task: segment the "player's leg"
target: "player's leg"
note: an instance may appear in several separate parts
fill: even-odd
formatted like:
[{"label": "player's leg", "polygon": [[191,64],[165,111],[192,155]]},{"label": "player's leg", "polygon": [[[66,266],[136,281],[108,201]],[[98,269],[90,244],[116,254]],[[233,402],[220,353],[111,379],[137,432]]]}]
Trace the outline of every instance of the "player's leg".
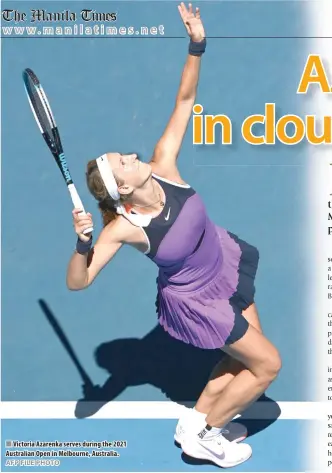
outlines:
[{"label": "player's leg", "polygon": [[249,445],[230,442],[224,437],[222,429],[239,413],[245,409],[257,399],[267,388],[277,376],[281,367],[281,361],[278,351],[264,335],[250,325],[243,336],[223,349],[228,355],[240,362],[245,366],[223,390],[206,418],[206,427],[197,435],[186,436],[181,444],[185,453],[196,458],[209,460],[222,467],[228,467],[237,465],[248,459],[251,455],[251,449]]},{"label": "player's leg", "polygon": [[[180,418],[176,426],[174,438],[176,442],[180,444],[188,431],[195,432],[199,432],[206,424],[205,420],[207,415],[225,387],[228,385],[241,370],[245,368],[242,363],[226,354],[222,361],[217,364],[210,375],[209,380],[193,409],[187,409]],[[247,435],[247,430],[245,426],[238,423],[231,423],[225,427],[226,432],[225,435],[228,440],[239,442],[245,439]],[[258,330],[262,331],[258,313],[255,304],[252,304],[242,313],[248,322]]]},{"label": "player's leg", "polygon": [[[195,406],[196,411],[203,413],[207,415],[210,411],[213,405],[223,390],[234,378],[239,372],[245,368],[242,363],[226,354],[224,359],[217,364],[210,375],[209,380]],[[257,309],[255,304],[251,304],[242,314],[253,327],[261,333],[262,329]]]}]

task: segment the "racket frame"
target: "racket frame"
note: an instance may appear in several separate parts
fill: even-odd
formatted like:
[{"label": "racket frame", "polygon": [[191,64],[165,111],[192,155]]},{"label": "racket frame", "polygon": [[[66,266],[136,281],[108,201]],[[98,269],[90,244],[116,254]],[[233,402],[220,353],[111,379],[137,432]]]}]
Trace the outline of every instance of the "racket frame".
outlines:
[{"label": "racket frame", "polygon": [[[66,158],[64,154],[60,136],[50,105],[44,90],[39,80],[34,72],[31,69],[27,68],[23,72],[23,77],[25,89],[31,109],[40,131],[59,168],[62,175],[66,183],[74,208],[80,209],[82,210],[81,214],[86,215],[86,213],[81,199],[75,186],[68,167]],[[35,90],[42,104],[51,129],[52,135],[51,137],[44,131],[33,105],[29,92],[29,88],[27,84],[27,78],[28,76],[35,86]],[[83,234],[92,233],[94,229],[91,227],[83,231]]]}]

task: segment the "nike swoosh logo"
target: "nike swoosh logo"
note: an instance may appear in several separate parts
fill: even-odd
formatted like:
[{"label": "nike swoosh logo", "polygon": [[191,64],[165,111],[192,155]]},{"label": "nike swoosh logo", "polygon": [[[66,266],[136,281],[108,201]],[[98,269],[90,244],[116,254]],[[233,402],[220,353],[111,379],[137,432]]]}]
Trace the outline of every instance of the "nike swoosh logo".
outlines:
[{"label": "nike swoosh logo", "polygon": [[170,216],[170,212],[171,208],[169,208],[167,215],[166,217],[165,215],[165,220],[168,221]]},{"label": "nike swoosh logo", "polygon": [[209,448],[208,446],[204,445],[204,441],[202,442],[201,440],[200,445],[203,447],[211,454],[221,460],[225,459],[225,452],[223,448],[222,446],[221,448],[221,452],[218,452]]}]

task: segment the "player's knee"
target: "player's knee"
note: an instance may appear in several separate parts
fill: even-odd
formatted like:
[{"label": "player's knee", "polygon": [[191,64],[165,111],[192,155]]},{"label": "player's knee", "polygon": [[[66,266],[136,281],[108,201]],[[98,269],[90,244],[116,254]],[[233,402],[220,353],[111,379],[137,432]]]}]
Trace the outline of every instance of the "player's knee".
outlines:
[{"label": "player's knee", "polygon": [[275,349],[273,352],[266,356],[264,362],[261,367],[260,374],[259,372],[259,377],[262,383],[267,386],[273,382],[277,377],[282,367],[282,363],[281,358],[279,352]]}]

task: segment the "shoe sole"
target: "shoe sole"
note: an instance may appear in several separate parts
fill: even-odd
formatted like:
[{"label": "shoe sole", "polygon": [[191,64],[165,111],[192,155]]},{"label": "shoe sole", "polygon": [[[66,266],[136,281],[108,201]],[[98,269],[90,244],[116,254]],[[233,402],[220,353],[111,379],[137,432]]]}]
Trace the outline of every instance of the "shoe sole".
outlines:
[{"label": "shoe sole", "polygon": [[190,449],[188,449],[182,445],[182,449],[184,453],[188,456],[192,458],[209,461],[213,463],[222,468],[231,468],[241,464],[251,458],[252,454],[252,452],[245,458],[241,459],[241,461],[233,462],[222,462],[216,463],[210,456],[206,455],[204,451],[192,453],[191,454]]}]

